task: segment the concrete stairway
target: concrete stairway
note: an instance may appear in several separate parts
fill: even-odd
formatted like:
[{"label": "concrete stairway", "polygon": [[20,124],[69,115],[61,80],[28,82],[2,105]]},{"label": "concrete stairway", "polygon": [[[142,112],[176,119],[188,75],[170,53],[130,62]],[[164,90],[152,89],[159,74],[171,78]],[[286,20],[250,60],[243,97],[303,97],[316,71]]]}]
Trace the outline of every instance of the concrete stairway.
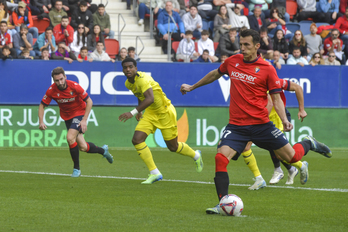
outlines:
[{"label": "concrete stairway", "polygon": [[[134,16],[133,10],[126,10],[126,2],[122,2],[121,0],[109,0],[106,8],[106,12],[110,15],[111,27],[112,30],[115,31],[115,39],[119,40],[120,44],[120,48],[125,47],[127,48],[131,46],[137,48],[137,54],[142,50],[143,46],[139,39],[136,44],[136,37],[139,36],[144,44],[144,49],[139,56],[142,62],[167,62],[167,55],[163,53],[161,47],[155,45],[155,39],[150,39],[150,34],[148,26],[146,33],[144,25],[140,26],[137,23],[138,20],[136,16]],[[126,25],[121,34],[120,40],[118,34],[118,24],[120,24],[120,28],[121,30],[124,24],[122,17],[118,17],[120,13],[122,15]],[[118,22],[120,18],[120,23]]]}]

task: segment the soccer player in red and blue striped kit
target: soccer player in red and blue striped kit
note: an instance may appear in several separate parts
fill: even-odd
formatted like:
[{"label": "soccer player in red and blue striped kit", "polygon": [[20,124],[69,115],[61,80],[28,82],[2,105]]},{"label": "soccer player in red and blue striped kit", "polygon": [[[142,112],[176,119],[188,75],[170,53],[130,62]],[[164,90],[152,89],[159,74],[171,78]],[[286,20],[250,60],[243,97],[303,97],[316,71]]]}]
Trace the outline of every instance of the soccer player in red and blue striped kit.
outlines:
[{"label": "soccer player in red and blue striped kit", "polygon": [[[183,84],[180,89],[183,94],[210,83],[218,79],[225,74],[229,75],[231,81],[230,94],[229,123],[226,127],[218,145],[217,153],[215,157],[215,163],[216,167],[214,180],[219,201],[224,196],[228,194],[229,178],[227,171],[227,166],[231,159],[237,160],[248,142],[251,141],[262,149],[273,150],[279,159],[291,163],[299,161],[310,150],[317,152],[329,158],[333,155],[331,151],[325,144],[319,142],[311,136],[305,137],[302,141],[291,146],[283,133],[269,120],[267,107],[267,90],[271,96],[273,105],[283,124],[285,132],[293,129],[293,125],[288,121],[280,94],[282,90],[281,83],[273,66],[261,58],[257,51],[260,46],[260,38],[259,33],[251,29],[241,31],[240,38],[240,47],[241,53],[227,58],[225,61],[218,69],[211,71],[194,85]],[[206,209],[206,213],[211,214],[219,214],[219,205]],[[306,165],[303,171],[308,173],[308,166]]]},{"label": "soccer player in red and blue striped kit", "polygon": [[113,162],[113,158],[108,150],[108,146],[106,145],[99,147],[90,142],[86,142],[83,135],[87,130],[87,120],[93,104],[92,100],[87,93],[78,83],[66,79],[65,70],[61,67],[57,67],[52,72],[53,83],[46,92],[39,106],[39,128],[44,131],[47,127],[45,124],[43,119],[44,115],[44,108],[48,106],[52,99],[57,102],[60,110],[60,116],[65,122],[67,130],[67,141],[69,145],[70,151],[74,166],[72,177],[79,177],[81,174],[79,162],[79,150],[89,153],[98,153],[104,156],[110,164]]}]

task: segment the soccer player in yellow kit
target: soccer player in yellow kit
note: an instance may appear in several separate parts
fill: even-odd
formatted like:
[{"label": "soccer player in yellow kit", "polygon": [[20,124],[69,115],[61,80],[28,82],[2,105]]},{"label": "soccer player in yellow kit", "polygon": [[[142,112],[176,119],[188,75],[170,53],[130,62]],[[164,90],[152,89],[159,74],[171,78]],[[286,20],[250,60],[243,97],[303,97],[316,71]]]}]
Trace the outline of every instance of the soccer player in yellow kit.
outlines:
[{"label": "soccer player in yellow kit", "polygon": [[[184,142],[178,142],[178,133],[177,126],[176,111],[170,100],[168,99],[158,83],[150,76],[137,70],[137,64],[135,60],[131,58],[126,58],[122,63],[123,72],[127,78],[125,85],[138,99],[139,104],[136,108],[129,112],[124,113],[119,116],[119,120],[124,122],[133,117],[134,116],[139,122],[135,129],[135,132],[132,139],[132,142],[143,161],[144,161],[150,172],[148,179],[141,184],[151,184],[157,181],[162,180],[163,176],[156,166],[153,159],[151,152],[145,142],[146,138],[150,133],[154,133],[157,128],[161,130],[165,142],[169,150],[176,153],[193,158],[196,164],[196,171],[201,172],[203,168],[203,162],[201,153],[199,150],[195,151]],[[145,110],[144,114],[141,113]]]}]

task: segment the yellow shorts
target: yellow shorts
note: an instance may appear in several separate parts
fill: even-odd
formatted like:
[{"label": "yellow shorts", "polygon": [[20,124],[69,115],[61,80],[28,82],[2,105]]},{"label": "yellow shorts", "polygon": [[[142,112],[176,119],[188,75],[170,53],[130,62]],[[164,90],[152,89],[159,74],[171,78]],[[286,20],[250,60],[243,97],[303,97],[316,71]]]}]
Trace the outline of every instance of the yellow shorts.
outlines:
[{"label": "yellow shorts", "polygon": [[134,131],[141,131],[147,134],[148,135],[155,132],[157,128],[161,130],[164,140],[167,141],[171,140],[177,137],[178,136],[177,123],[177,116],[175,108],[172,104],[168,107],[168,111],[165,113],[153,113],[152,111],[146,110],[136,127]]}]

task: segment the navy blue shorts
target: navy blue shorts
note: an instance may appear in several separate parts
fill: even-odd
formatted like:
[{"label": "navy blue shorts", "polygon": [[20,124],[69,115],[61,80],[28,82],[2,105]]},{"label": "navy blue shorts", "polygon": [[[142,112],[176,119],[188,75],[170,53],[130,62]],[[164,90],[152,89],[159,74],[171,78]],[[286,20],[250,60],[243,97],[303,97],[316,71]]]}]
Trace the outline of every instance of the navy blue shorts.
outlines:
[{"label": "navy blue shorts", "polygon": [[222,146],[226,145],[235,150],[238,153],[231,159],[237,160],[240,155],[244,150],[248,142],[251,141],[256,145],[261,148],[268,150],[276,150],[288,144],[288,141],[284,134],[277,128],[275,126],[272,122],[267,122],[269,123],[264,124],[245,126],[240,126],[229,124],[227,125],[219,142],[218,147],[219,148]]},{"label": "navy blue shorts", "polygon": [[81,121],[83,117],[83,115],[79,116],[77,116],[69,120],[65,121],[66,126],[67,130],[72,129],[78,130],[81,134],[82,133],[81,126],[79,126],[79,124]]}]

